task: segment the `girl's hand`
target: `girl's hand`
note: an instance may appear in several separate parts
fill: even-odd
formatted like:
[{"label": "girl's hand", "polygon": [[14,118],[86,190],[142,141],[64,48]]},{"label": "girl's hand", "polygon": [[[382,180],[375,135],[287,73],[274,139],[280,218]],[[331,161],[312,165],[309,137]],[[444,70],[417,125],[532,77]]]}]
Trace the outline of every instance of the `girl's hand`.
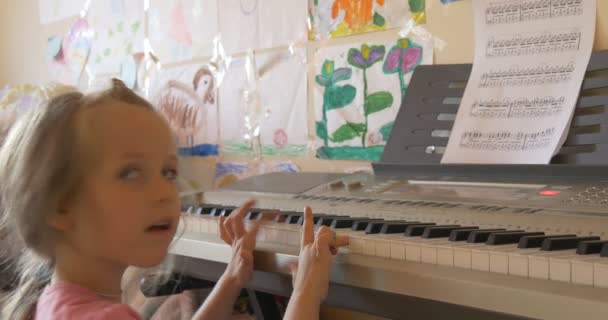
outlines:
[{"label": "girl's hand", "polygon": [[259,225],[245,227],[244,218],[256,202],[253,200],[249,200],[239,208],[231,213],[228,218],[220,217],[219,226],[220,238],[232,247],[232,258],[225,271],[223,276],[225,281],[229,282],[240,288],[245,287],[250,280],[253,272],[253,253],[256,243],[256,236]]},{"label": "girl's hand", "polygon": [[300,297],[306,297],[305,300],[311,301],[315,304],[319,304],[327,297],[330,274],[333,260],[333,256],[337,251],[338,247],[347,245],[349,241],[348,237],[342,236],[336,237],[336,233],[326,226],[322,226],[318,231],[315,238],[314,229],[314,225],[311,208],[307,207],[304,214],[304,221],[300,253],[298,263],[291,266],[294,282],[294,287],[293,296]]}]

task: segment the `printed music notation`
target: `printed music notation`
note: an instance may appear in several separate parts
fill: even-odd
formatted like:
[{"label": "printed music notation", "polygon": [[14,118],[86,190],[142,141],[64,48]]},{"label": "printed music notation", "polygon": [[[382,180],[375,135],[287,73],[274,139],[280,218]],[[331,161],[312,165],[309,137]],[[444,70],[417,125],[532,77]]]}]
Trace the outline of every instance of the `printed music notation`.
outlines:
[{"label": "printed music notation", "polygon": [[572,79],[572,74],[575,69],[575,63],[571,62],[563,65],[551,65],[545,64],[537,66],[522,68],[515,66],[508,69],[498,70],[491,70],[481,74],[480,88],[497,87],[508,87],[525,86],[542,85],[568,82]]},{"label": "printed music notation", "polygon": [[561,113],[564,110],[566,99],[565,95],[560,97],[549,97],[529,99],[525,98],[511,99],[507,98],[501,99],[482,99],[476,100],[472,106],[470,116],[477,118],[535,118],[551,116]]},{"label": "printed music notation", "polygon": [[519,132],[515,133],[506,131],[483,133],[479,131],[466,131],[461,135],[460,147],[467,149],[497,151],[523,151],[544,148],[548,147],[552,140],[556,128],[549,128],[538,132],[528,133]]},{"label": "printed music notation", "polygon": [[539,20],[557,17],[581,15],[583,12],[583,0],[529,0],[518,3],[501,0],[490,4],[486,11],[486,24],[499,24]]},{"label": "printed music notation", "polygon": [[493,37],[488,40],[486,51],[487,58],[529,55],[562,52],[575,51],[579,49],[582,34],[580,30],[573,31],[549,31],[532,33],[521,35],[520,34],[500,37]]}]

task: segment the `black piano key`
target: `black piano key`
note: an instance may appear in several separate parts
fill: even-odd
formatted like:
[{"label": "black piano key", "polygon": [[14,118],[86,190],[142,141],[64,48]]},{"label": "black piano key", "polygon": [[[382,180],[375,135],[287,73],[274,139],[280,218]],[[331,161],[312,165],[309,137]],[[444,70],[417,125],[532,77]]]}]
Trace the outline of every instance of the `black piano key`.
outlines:
[{"label": "black piano key", "polygon": [[260,219],[262,215],[260,210],[252,210],[248,212],[245,218],[247,220],[256,220]]},{"label": "black piano key", "polygon": [[230,215],[234,210],[233,208],[226,208],[222,209],[222,210],[220,214],[220,216],[225,217],[229,217]]},{"label": "black piano key", "polygon": [[601,251],[600,254],[601,257],[608,257],[608,244],[607,244],[603,246]]},{"label": "black piano key", "polygon": [[577,248],[580,242],[587,241],[600,240],[600,238],[596,236],[592,236],[588,237],[576,237],[554,238],[549,238],[544,240],[541,249],[543,251],[553,251],[562,250],[573,249]]},{"label": "black piano key", "polygon": [[320,227],[321,226],[325,226],[330,227],[332,224],[334,220],[341,218],[348,218],[348,216],[328,216],[324,217],[321,217],[317,223],[316,222],[316,226]]},{"label": "black piano key", "polygon": [[489,236],[486,242],[487,245],[497,245],[512,244],[519,243],[520,239],[525,236],[540,236],[544,235],[544,232],[497,232],[489,235]]},{"label": "black piano key", "polygon": [[361,220],[355,221],[352,227],[352,230],[355,231],[365,231],[369,223],[379,221],[385,221],[382,219],[364,219],[366,220]]},{"label": "black piano key", "polygon": [[332,224],[331,222],[330,228],[334,229],[351,228],[352,228],[356,221],[370,220],[369,218],[353,217],[341,217],[339,218],[333,219]]},{"label": "black piano key", "polygon": [[[313,214],[313,223],[316,225],[321,218],[324,217],[336,217],[332,215],[322,214]],[[297,224],[302,225],[303,225],[304,219],[303,215],[299,217]]]},{"label": "black piano key", "polygon": [[214,207],[210,214],[211,216],[215,217],[219,217],[221,214],[223,210],[224,209],[220,207],[216,207],[215,209]]},{"label": "black piano key", "polygon": [[379,233],[382,234],[389,234],[404,233],[408,226],[415,225],[419,225],[424,223],[413,221],[412,222],[394,223],[385,223],[382,227]]},{"label": "black piano key", "polygon": [[580,242],[577,248],[577,252],[575,252],[579,255],[582,255],[597,254],[601,252],[602,248],[605,244],[608,244],[608,241],[604,240],[596,240],[594,241],[586,241]]},{"label": "black piano key", "polygon": [[405,236],[414,237],[420,236],[423,234],[426,227],[436,225],[435,223],[425,223],[427,224],[414,225],[408,226],[404,234]]},{"label": "black piano key", "polygon": [[[471,232],[479,230],[478,227],[473,227],[469,228],[459,229],[452,230],[449,237],[449,241],[466,241],[468,238]],[[496,231],[500,231],[505,229],[493,229]]]},{"label": "black piano key", "polygon": [[366,234],[375,234],[380,233],[380,232],[385,224],[403,223],[405,221],[397,220],[399,221],[392,220],[388,220],[390,221],[374,221],[369,223],[366,228],[365,231]]},{"label": "black piano key", "polygon": [[297,224],[300,218],[302,217],[303,213],[288,213],[288,215],[285,221],[286,224]]},{"label": "black piano key", "polygon": [[469,229],[473,227],[469,226],[451,225],[448,225],[444,226],[435,226],[427,227],[424,231],[422,235],[422,238],[426,238],[430,239],[435,238],[440,238],[449,237],[451,233],[453,230],[462,229]]},{"label": "black piano key", "polygon": [[550,238],[576,237],[576,235],[574,234],[563,234],[559,235],[553,235],[531,236],[525,236],[521,238],[518,244],[518,248],[522,249],[535,248],[539,248],[541,247],[544,240]]},{"label": "black piano key", "polygon": [[[491,234],[497,232],[495,229],[482,229],[475,231],[471,232],[468,239],[467,240],[468,243],[485,243]],[[504,229],[499,231],[512,232],[523,232],[523,230],[509,230]]]},{"label": "black piano key", "polygon": [[201,212],[202,215],[211,215],[211,213],[215,211],[216,207],[210,206],[203,206]]}]

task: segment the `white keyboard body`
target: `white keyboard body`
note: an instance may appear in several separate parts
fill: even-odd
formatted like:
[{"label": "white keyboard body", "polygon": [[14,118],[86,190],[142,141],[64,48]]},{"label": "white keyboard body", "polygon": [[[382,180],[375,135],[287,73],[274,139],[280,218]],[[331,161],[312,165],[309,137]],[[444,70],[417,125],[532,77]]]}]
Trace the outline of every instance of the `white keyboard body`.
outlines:
[{"label": "white keyboard body", "polygon": [[[433,239],[406,236],[402,233],[390,234],[371,234],[346,228],[335,230],[351,238],[350,247],[342,249],[337,257],[331,279],[332,283],[390,294],[404,299],[413,298],[522,318],[543,319],[608,319],[608,258],[596,254],[580,255],[573,249],[543,251],[538,248],[520,249],[517,244],[491,245],[461,241],[450,241],[445,237]],[[547,234],[574,234],[578,236],[596,236],[606,241],[608,236],[608,181],[594,184],[562,184],[553,182],[525,183],[486,181],[441,181],[402,179],[369,175],[271,174],[246,180],[226,189],[205,193],[202,200],[205,204],[235,208],[249,198],[258,199],[257,208],[287,212],[301,212],[304,206],[311,206],[314,212],[330,215],[425,222],[440,225],[474,226],[483,229],[500,228],[510,230],[538,231]],[[217,217],[198,213],[195,206],[184,211],[180,232],[171,251],[175,255],[209,261],[228,263],[231,251],[217,236]],[[258,239],[258,247],[255,258],[256,270],[281,275],[289,274],[287,263],[298,255],[301,225],[270,221],[264,221]],[[367,307],[360,307],[364,311],[395,318],[400,306],[393,310],[371,310]],[[404,310],[403,318],[410,318]]]}]

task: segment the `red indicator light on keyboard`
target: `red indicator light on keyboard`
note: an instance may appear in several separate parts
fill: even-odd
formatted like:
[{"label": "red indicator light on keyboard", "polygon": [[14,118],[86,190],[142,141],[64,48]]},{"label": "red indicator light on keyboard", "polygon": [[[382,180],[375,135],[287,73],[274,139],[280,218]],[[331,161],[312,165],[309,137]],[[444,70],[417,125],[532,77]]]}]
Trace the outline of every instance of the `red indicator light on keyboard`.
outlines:
[{"label": "red indicator light on keyboard", "polygon": [[544,190],[539,192],[539,194],[543,196],[555,196],[560,194],[562,192],[555,190]]}]

